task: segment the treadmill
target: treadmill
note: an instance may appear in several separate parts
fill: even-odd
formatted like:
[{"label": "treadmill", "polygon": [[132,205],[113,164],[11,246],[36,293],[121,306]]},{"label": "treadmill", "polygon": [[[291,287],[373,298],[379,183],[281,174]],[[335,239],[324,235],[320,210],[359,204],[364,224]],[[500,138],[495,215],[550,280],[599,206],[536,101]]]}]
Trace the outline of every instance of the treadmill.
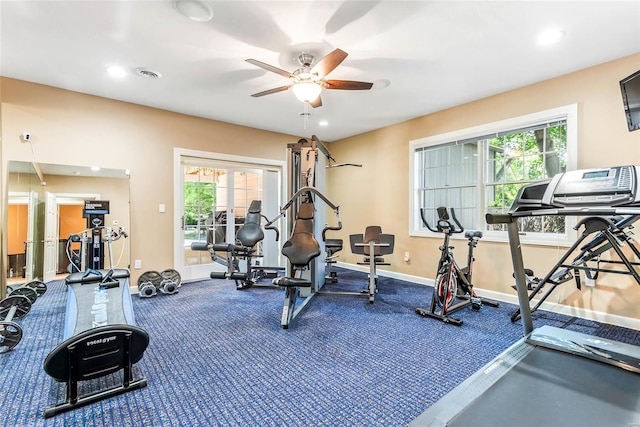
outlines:
[{"label": "treadmill", "polygon": [[505,224],[507,228],[524,331],[524,337],[443,397],[408,425],[411,426],[472,426],[476,427],[489,426],[546,426],[609,426],[632,427],[640,426],[640,347],[549,326],[534,329],[528,297],[517,222],[518,218],[543,215],[610,216],[640,214],[640,192],[638,185],[640,166],[620,166],[616,167],[578,170],[562,173],[549,180],[523,186],[508,214],[486,214],[487,224]]}]

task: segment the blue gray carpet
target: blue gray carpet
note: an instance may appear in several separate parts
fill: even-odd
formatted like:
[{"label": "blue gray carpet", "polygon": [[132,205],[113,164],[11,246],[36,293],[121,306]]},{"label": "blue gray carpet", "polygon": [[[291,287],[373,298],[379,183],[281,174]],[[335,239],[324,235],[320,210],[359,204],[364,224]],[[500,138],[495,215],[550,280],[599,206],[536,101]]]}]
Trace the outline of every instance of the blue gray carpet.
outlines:
[{"label": "blue gray carpet", "polygon": [[[317,296],[287,331],[279,326],[284,294],[283,290],[258,288],[237,292],[233,281],[215,280],[184,284],[178,294],[144,299],[133,298],[137,324],[150,334],[150,345],[135,371],[148,379],[148,387],[46,419],[42,417],[43,408],[64,398],[64,386],[52,380],[41,368],[45,357],[62,339],[66,293],[63,281],[49,283],[49,291],[35,303],[31,313],[19,321],[26,336],[13,351],[0,355],[0,426],[404,426],[438,399],[522,336],[521,324],[508,320],[515,306],[503,303],[500,308],[485,307],[479,312],[467,308],[457,313],[465,325],[457,327],[417,316],[413,309],[426,306],[432,288],[382,277],[375,303],[370,305],[365,297]],[[540,311],[533,316],[535,325],[549,324],[640,345],[640,332]],[[340,286],[357,290],[366,285],[366,274],[338,268]],[[107,378],[83,384],[85,391],[103,386],[116,378]]]}]

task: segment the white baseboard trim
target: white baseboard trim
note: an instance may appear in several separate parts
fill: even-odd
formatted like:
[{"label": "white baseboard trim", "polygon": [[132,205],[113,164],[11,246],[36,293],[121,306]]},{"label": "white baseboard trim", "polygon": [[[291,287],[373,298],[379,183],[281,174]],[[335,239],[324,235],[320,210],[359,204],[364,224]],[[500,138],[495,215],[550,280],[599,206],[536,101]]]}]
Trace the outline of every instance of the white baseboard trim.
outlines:
[{"label": "white baseboard trim", "polygon": [[[640,330],[640,319],[631,318],[578,307],[574,307],[550,302],[546,302],[541,305],[540,309],[551,312],[599,322],[628,328],[636,330]],[[435,280],[427,278],[385,270],[377,269],[378,275],[423,285],[433,286]],[[508,294],[474,287],[479,296],[496,300],[502,302],[518,305],[518,300],[515,294]],[[342,268],[363,272],[367,272],[370,270],[366,266],[346,263],[338,261],[335,265]]]},{"label": "white baseboard trim", "polygon": [[[375,269],[379,276],[387,277],[419,284],[433,286],[434,281],[432,279],[411,275],[380,269]],[[369,269],[366,265],[351,264],[338,261],[335,265],[342,268],[368,273]]]}]

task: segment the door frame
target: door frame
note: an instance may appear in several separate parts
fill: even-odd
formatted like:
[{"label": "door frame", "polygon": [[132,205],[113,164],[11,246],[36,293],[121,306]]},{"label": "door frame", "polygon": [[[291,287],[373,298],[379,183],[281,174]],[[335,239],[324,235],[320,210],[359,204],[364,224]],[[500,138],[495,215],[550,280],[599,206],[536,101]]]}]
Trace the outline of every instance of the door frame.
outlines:
[{"label": "door frame", "polygon": [[[44,276],[47,268],[43,268],[43,277],[35,277],[33,273],[35,261],[34,256],[34,226],[35,207],[32,200],[33,195],[29,192],[8,192],[7,201],[8,204],[16,204],[27,205],[28,209],[28,220],[27,238],[25,250],[25,280],[28,281],[39,279],[46,281]],[[57,255],[57,244],[59,238],[57,231],[59,224],[59,214],[58,205],[82,205],[84,200],[98,200],[101,198],[100,193],[72,193],[52,192],[51,194],[55,197],[56,201],[55,205],[56,209],[56,232],[55,241],[53,244],[56,249],[55,254],[55,266],[58,262]],[[46,231],[44,236],[46,240]]]},{"label": "door frame", "polygon": [[[278,207],[282,206],[283,200],[287,193],[287,185],[285,177],[287,176],[287,164],[285,160],[279,160],[251,157],[195,150],[174,147],[174,216],[173,220],[174,238],[173,250],[174,258],[174,268],[179,271],[183,276],[183,281],[192,281],[204,279],[209,277],[191,277],[187,274],[183,274],[184,249],[182,244],[183,240],[182,235],[182,215],[183,193],[182,183],[183,177],[182,162],[183,158],[190,158],[214,162],[218,161],[223,162],[236,163],[241,167],[258,169],[271,168],[276,168],[280,170],[280,178]],[[283,157],[286,157],[286,150],[283,148]]]}]

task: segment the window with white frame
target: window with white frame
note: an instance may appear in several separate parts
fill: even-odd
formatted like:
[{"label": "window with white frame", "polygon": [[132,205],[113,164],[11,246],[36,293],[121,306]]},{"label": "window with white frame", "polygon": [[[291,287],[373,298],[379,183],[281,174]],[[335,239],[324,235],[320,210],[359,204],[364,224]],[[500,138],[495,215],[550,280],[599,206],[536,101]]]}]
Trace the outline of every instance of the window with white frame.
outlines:
[{"label": "window with white frame", "polygon": [[[577,106],[571,105],[437,136],[411,141],[410,148],[411,164],[410,231],[412,235],[426,235],[430,234],[420,219],[420,209],[424,209],[426,219],[433,226],[437,221],[436,208],[440,206],[454,208],[456,216],[464,228],[483,230],[487,239],[501,241],[506,240],[506,232],[502,225],[487,225],[484,218],[486,213],[501,213],[509,210],[520,188],[526,184],[550,178],[556,174],[568,170],[575,169],[577,148],[576,138]],[[574,238],[571,227],[576,220],[560,217],[534,217],[518,220],[523,242],[530,243],[566,244]]]}]

